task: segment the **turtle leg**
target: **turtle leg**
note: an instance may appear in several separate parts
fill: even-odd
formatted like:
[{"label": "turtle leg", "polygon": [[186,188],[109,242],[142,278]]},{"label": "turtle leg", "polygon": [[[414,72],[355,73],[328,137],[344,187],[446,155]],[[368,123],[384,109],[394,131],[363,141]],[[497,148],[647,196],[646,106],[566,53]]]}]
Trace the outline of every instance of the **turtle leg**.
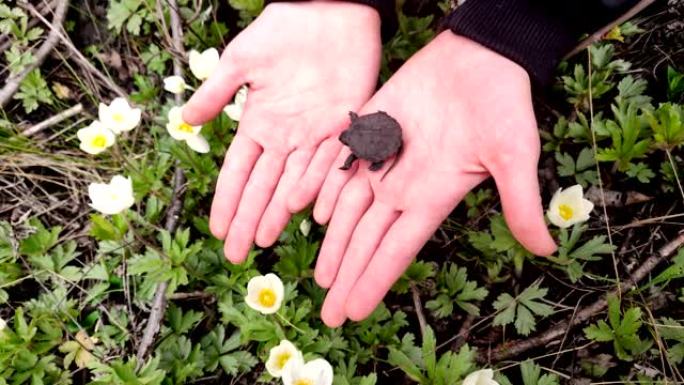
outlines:
[{"label": "turtle leg", "polygon": [[384,161],[377,161],[379,162],[374,162],[369,166],[369,170],[372,171],[376,171],[381,170],[384,164]]},{"label": "turtle leg", "polygon": [[343,170],[349,170],[351,167],[353,163],[353,162],[357,160],[357,156],[352,153],[349,156],[346,160],[344,164],[338,169]]}]

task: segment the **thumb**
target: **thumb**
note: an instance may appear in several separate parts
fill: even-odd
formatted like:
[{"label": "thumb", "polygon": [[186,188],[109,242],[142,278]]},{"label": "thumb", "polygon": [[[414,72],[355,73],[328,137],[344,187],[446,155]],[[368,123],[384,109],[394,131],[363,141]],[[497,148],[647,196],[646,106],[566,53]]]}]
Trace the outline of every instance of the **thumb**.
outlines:
[{"label": "thumb", "polygon": [[[555,242],[549,232],[544,219],[544,212],[541,199],[537,174],[537,158],[528,154],[518,157],[516,162],[511,162],[501,167],[496,167],[490,170],[495,180],[501,199],[505,220],[514,237],[529,251],[536,255],[546,256],[552,254],[557,248]],[[521,159],[530,159],[524,164],[520,164]]]},{"label": "thumb", "polygon": [[216,69],[212,74],[197,90],[183,108],[183,120],[192,125],[197,125],[202,124],[212,119],[219,114],[226,105],[230,102],[237,91],[245,82],[244,75],[231,54],[228,47],[222,54],[219,64]]}]

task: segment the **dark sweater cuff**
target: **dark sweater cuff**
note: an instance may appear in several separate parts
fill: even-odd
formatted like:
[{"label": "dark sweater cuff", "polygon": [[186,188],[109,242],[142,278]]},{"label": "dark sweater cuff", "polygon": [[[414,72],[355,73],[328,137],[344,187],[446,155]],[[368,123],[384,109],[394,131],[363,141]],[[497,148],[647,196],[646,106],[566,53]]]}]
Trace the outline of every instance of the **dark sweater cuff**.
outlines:
[{"label": "dark sweater cuff", "polygon": [[[394,35],[398,28],[398,19],[396,13],[396,9],[395,0],[339,0],[341,1],[345,1],[367,5],[377,10],[381,18],[381,33],[383,42],[390,40]],[[275,2],[306,1],[307,0],[265,0],[265,5]]]},{"label": "dark sweater cuff", "polygon": [[489,0],[468,0],[446,18],[444,26],[459,35],[466,37],[487,47],[514,61],[526,69],[533,81],[542,85],[548,84],[552,78],[559,59],[577,43],[579,37],[576,32],[566,27],[564,22],[547,13],[543,6],[533,5],[533,1]]}]

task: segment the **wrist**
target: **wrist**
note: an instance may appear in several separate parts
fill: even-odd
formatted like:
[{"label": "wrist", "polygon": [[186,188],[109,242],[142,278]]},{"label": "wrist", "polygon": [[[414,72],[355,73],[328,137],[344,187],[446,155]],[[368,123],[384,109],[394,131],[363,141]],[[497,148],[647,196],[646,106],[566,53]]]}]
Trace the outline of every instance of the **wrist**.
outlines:
[{"label": "wrist", "polygon": [[458,74],[469,74],[468,77],[472,79],[479,78],[501,79],[503,76],[507,79],[516,79],[527,86],[531,83],[530,74],[522,65],[498,52],[468,37],[457,34],[450,31],[443,31],[430,43],[434,51],[441,56],[440,62]]},{"label": "wrist", "polygon": [[342,8],[359,8],[367,10],[372,10],[374,15],[378,18],[377,20],[383,41],[389,40],[395,33],[398,27],[398,23],[395,8],[395,0],[265,0],[265,5],[284,2],[301,3],[311,2],[314,3],[331,3]]}]

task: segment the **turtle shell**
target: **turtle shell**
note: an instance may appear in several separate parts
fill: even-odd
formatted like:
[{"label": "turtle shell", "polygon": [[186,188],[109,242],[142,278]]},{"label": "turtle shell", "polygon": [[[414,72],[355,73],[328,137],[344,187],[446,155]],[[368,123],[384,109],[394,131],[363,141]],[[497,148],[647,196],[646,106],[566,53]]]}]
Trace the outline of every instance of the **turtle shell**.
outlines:
[{"label": "turtle shell", "polygon": [[398,122],[382,110],[375,113],[361,116],[351,113],[351,124],[349,128],[341,133],[339,140],[349,147],[354,155],[360,158],[373,162],[378,162],[383,161],[398,152],[402,145],[402,131]]}]

